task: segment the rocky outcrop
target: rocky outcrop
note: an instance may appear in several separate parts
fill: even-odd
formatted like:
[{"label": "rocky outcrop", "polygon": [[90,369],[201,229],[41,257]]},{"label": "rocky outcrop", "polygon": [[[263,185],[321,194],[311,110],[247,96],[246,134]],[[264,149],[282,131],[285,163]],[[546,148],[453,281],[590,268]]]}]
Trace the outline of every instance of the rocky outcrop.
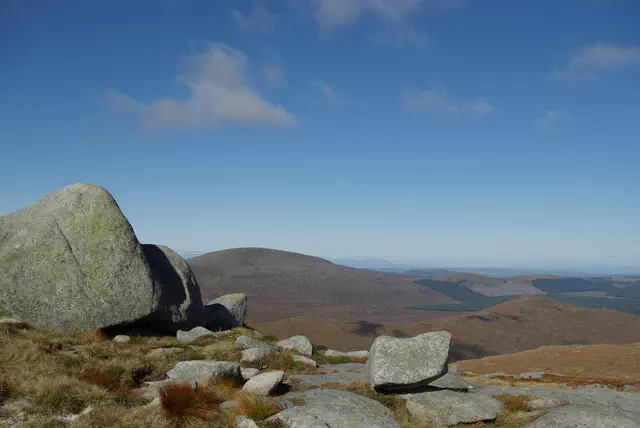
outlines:
[{"label": "rocky outcrop", "polygon": [[200,292],[195,278],[182,258],[166,247],[144,246],[139,243],[131,226],[113,198],[103,187],[87,184],[75,184],[49,194],[24,209],[0,218],[0,313],[10,314],[34,326],[54,329],[64,333],[72,333],[118,325],[126,325],[147,319],[154,329],[173,331],[187,324],[197,325],[202,319]]},{"label": "rocky outcrop", "polygon": [[473,393],[456,392],[448,390],[439,390],[412,394],[398,395],[406,401],[407,409],[412,416],[423,421],[446,426],[464,423],[471,423],[494,420],[502,407],[502,403],[488,395]]},{"label": "rocky outcrop", "polygon": [[386,336],[379,336],[374,342],[370,350],[369,363],[369,379],[372,387],[379,392],[411,392],[427,385],[447,372],[447,362],[451,340],[451,334],[447,332],[433,332],[422,334],[412,338],[397,338]]},{"label": "rocky outcrop", "polygon": [[238,336],[236,339],[235,344],[245,349],[254,348],[265,348],[272,349],[276,350],[277,348],[272,345],[266,343],[261,341],[250,338],[247,336]]},{"label": "rocky outcrop", "polygon": [[534,428],[563,428],[567,427],[582,428],[598,427],[619,428],[640,428],[640,418],[636,415],[618,409],[598,406],[590,407],[567,406],[554,409],[531,424],[527,427]]},{"label": "rocky outcrop", "polygon": [[[266,420],[272,422],[278,421],[285,427],[294,428],[298,427],[349,428],[356,427],[379,428],[400,428],[400,424],[393,419],[391,411],[386,407],[374,400],[348,391],[325,389],[315,389],[306,391],[286,394],[279,401],[286,410]],[[295,405],[298,401],[306,403],[302,405]]]},{"label": "rocky outcrop", "polygon": [[234,294],[224,295],[210,301],[204,308],[205,325],[209,328],[215,330],[228,329],[239,326],[243,326],[246,317],[247,309],[247,298],[245,294],[239,293]]},{"label": "rocky outcrop", "polygon": [[297,335],[289,338],[278,341],[276,344],[279,348],[293,350],[302,355],[307,356],[311,356],[313,352],[313,346],[310,340],[306,337],[301,335]]}]

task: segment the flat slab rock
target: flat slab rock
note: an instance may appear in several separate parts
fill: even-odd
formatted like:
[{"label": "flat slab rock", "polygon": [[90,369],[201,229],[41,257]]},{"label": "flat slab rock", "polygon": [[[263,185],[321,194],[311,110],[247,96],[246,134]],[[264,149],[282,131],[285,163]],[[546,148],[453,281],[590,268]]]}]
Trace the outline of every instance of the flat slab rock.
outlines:
[{"label": "flat slab rock", "polygon": [[[379,428],[400,428],[400,424],[393,419],[391,411],[375,400],[347,391],[324,389],[314,389],[309,391],[290,393],[285,395],[279,399],[279,404],[286,409],[266,421],[280,421],[285,427],[292,428],[351,428],[356,427]],[[295,405],[295,400],[304,400],[304,405]]]},{"label": "flat slab rock", "polygon": [[243,362],[254,362],[262,359],[271,355],[277,354],[278,352],[277,348],[251,348],[243,350],[241,360]]},{"label": "flat slab rock", "polygon": [[235,379],[242,383],[243,379],[241,373],[240,365],[235,362],[214,361],[206,360],[196,360],[192,361],[184,361],[177,363],[175,367],[167,372],[167,376],[171,379],[176,380],[195,380],[210,377],[214,377],[224,379]]},{"label": "flat slab rock", "polygon": [[601,428],[640,428],[640,417],[636,414],[629,413],[618,409],[601,406],[580,407],[578,406],[567,406],[554,409],[531,424],[527,426],[531,428]]},{"label": "flat slab rock", "polygon": [[372,345],[369,358],[369,379],[372,387],[379,392],[410,392],[427,385],[447,372],[447,362],[451,340],[451,334],[445,331],[425,333],[411,338],[397,338],[386,336],[379,336]]},{"label": "flat slab rock", "polygon": [[399,395],[406,403],[407,409],[412,416],[425,421],[440,425],[454,425],[462,423],[471,423],[494,420],[503,406],[501,402],[488,395],[476,393],[466,393],[447,390],[440,390],[413,394]]},{"label": "flat slab rock", "polygon": [[199,326],[187,331],[179,330],[176,335],[178,342],[183,343],[188,343],[192,342],[201,337],[206,336],[211,336],[215,337],[216,336],[214,332],[208,329],[201,326]]}]

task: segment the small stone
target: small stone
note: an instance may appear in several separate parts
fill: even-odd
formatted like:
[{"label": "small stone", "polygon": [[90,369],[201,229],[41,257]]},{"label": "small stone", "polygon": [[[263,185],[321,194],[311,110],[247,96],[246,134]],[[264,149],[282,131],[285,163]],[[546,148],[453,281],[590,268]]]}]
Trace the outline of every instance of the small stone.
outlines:
[{"label": "small stone", "polygon": [[275,345],[283,349],[287,349],[296,351],[301,354],[307,356],[311,356],[313,351],[313,346],[310,340],[306,337],[301,335],[297,335],[286,339],[281,340]]},{"label": "small stone", "polygon": [[242,351],[241,362],[254,362],[260,360],[264,358],[278,353],[277,348],[250,348]]},{"label": "small stone", "polygon": [[131,337],[127,335],[118,335],[113,338],[113,342],[120,343],[126,343],[131,341]]},{"label": "small stone", "polygon": [[177,340],[182,343],[188,343],[192,342],[201,337],[206,336],[214,336],[215,338],[215,333],[203,327],[199,326],[187,331],[179,330],[176,336]]},{"label": "small stone", "polygon": [[261,341],[250,338],[246,336],[240,336],[236,338],[235,344],[245,349],[254,348],[264,348],[277,349],[274,346]]},{"label": "small stone", "polygon": [[233,409],[238,407],[239,405],[239,403],[235,400],[229,400],[231,401],[226,401],[220,404],[220,408],[223,409]]},{"label": "small stone", "polygon": [[247,381],[253,377],[259,374],[259,369],[253,368],[249,368],[241,367],[241,373],[244,380]]},{"label": "small stone", "polygon": [[259,395],[267,395],[275,390],[282,380],[284,376],[284,371],[272,371],[256,375],[246,382],[242,389]]},{"label": "small stone", "polygon": [[[258,428],[258,426],[254,421],[250,419],[245,416],[239,416],[237,417],[236,418],[236,424],[237,428]],[[303,428],[305,427],[301,427],[299,428]]]},{"label": "small stone", "polygon": [[297,362],[316,368],[318,365],[316,361],[310,358],[309,358],[305,356],[295,355],[291,358],[296,362]]}]

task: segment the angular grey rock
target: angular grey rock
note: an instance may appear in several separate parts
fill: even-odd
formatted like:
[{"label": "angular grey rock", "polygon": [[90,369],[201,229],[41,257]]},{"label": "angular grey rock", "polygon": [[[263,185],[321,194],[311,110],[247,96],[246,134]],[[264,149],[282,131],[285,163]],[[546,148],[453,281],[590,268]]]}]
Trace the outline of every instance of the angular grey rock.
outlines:
[{"label": "angular grey rock", "polygon": [[8,326],[16,328],[29,328],[29,325],[15,318],[1,317],[0,318],[0,326]]},{"label": "angular grey rock", "polygon": [[175,367],[167,372],[168,378],[175,380],[195,380],[203,378],[212,377],[223,379],[233,379],[241,382],[243,381],[239,364],[235,362],[214,361],[206,360],[196,360],[192,361],[184,361],[177,363]]},{"label": "angular grey rock", "polygon": [[278,349],[272,345],[266,343],[261,341],[250,338],[246,336],[240,336],[236,339],[235,343],[245,349],[252,348],[259,348]]},{"label": "angular grey rock", "polygon": [[640,416],[614,408],[595,406],[591,407],[567,406],[557,408],[550,411],[548,413],[527,426],[531,428],[627,428],[640,428]]},{"label": "angular grey rock", "polygon": [[[356,427],[379,428],[400,428],[400,424],[394,420],[390,410],[375,400],[347,391],[324,389],[315,389],[307,391],[285,394],[278,402],[286,409],[280,413],[266,420],[269,421],[281,421],[285,427],[294,428],[351,428]],[[304,405],[296,405],[296,400],[303,400]]]},{"label": "angular grey rock", "polygon": [[258,426],[254,421],[250,419],[245,416],[237,416],[236,419],[236,427],[239,428],[258,428]]},{"label": "angular grey rock", "polygon": [[203,327],[199,326],[188,331],[178,330],[176,337],[179,342],[184,343],[188,343],[192,342],[201,337],[206,336],[211,336],[215,337],[215,333]]},{"label": "angular grey rock", "polygon": [[242,351],[242,355],[241,360],[243,362],[254,362],[260,360],[264,358],[278,353],[278,350],[275,348],[250,348]]},{"label": "angular grey rock", "polygon": [[532,400],[528,402],[528,406],[532,409],[543,409],[561,406],[563,404],[561,400],[556,398],[546,397],[537,398]]},{"label": "angular grey rock", "polygon": [[259,395],[267,395],[275,390],[282,380],[284,376],[284,371],[273,371],[256,375],[246,382],[242,389]]},{"label": "angular grey rock", "polygon": [[277,346],[283,349],[294,350],[300,354],[306,356],[311,356],[313,352],[313,346],[310,340],[306,337],[301,335],[297,335],[289,338],[278,341],[276,345]]},{"label": "angular grey rock", "polygon": [[127,343],[131,341],[131,337],[127,335],[118,335],[113,338],[113,342],[120,343]]},{"label": "angular grey rock", "polygon": [[184,350],[183,348],[175,347],[170,347],[168,348],[159,348],[149,351],[146,355],[146,357],[151,358],[163,358],[183,352]]},{"label": "angular grey rock", "polygon": [[204,308],[205,325],[214,330],[222,330],[244,325],[247,311],[247,298],[245,294],[240,293],[224,295],[210,301]]},{"label": "angular grey rock", "polygon": [[291,358],[296,362],[298,362],[309,366],[315,368],[318,366],[317,362],[314,360],[305,356],[295,355]]},{"label": "angular grey rock", "polygon": [[344,352],[330,349],[323,352],[325,356],[334,357],[359,358],[369,358],[370,352],[366,350]]},{"label": "angular grey rock", "polygon": [[447,372],[447,362],[451,340],[451,333],[442,331],[422,334],[412,338],[397,338],[386,336],[379,336],[374,342],[370,350],[369,365],[369,379],[372,387],[379,392],[409,392],[427,385]]},{"label": "angular grey rock", "polygon": [[407,410],[413,417],[439,425],[454,425],[464,423],[472,423],[493,420],[503,407],[501,402],[488,395],[476,393],[465,393],[446,390],[442,390],[413,394],[397,395],[406,401]]},{"label": "angular grey rock", "polygon": [[243,378],[243,380],[247,381],[253,377],[259,374],[260,370],[255,368],[248,368],[242,367],[241,370],[241,374]]},{"label": "angular grey rock", "polygon": [[[137,239],[131,226],[108,191],[99,186],[79,183],[48,194],[30,206],[0,218],[0,313],[8,314],[36,327],[49,328],[68,334],[137,322],[142,319],[152,319],[154,328],[175,331],[176,318],[167,315],[175,308],[184,308],[188,314],[190,305],[184,305],[190,300],[201,307],[201,300],[195,298],[200,292],[194,277],[191,291],[194,295],[191,300],[183,287],[172,280],[180,275],[175,268],[183,260],[156,248],[142,246]],[[168,264],[175,269],[161,269]],[[162,252],[161,260],[153,259]],[[180,321],[191,321],[183,316]]]}]

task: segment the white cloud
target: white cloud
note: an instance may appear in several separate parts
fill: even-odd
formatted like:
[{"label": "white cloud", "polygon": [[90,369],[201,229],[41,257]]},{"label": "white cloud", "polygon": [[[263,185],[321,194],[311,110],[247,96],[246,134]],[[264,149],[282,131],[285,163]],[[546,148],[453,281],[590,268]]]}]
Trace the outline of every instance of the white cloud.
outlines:
[{"label": "white cloud", "polygon": [[550,129],[554,127],[560,119],[561,120],[565,115],[566,117],[566,112],[562,110],[550,110],[544,117],[538,118],[535,122],[537,126],[543,129]]},{"label": "white cloud", "polygon": [[411,112],[418,113],[438,114],[458,117],[463,114],[468,114],[474,116],[485,116],[491,114],[495,109],[489,102],[481,98],[469,101],[459,101],[454,99],[445,91],[439,88],[423,91],[407,88],[403,94],[403,101],[405,109]]},{"label": "white cloud", "polygon": [[267,82],[272,85],[280,85],[285,83],[284,76],[284,72],[282,68],[278,66],[263,66],[263,72],[264,76]]},{"label": "white cloud", "polygon": [[242,52],[220,43],[213,43],[207,50],[193,55],[190,59],[192,68],[190,72],[177,77],[178,82],[188,88],[190,94],[186,99],[165,98],[149,102],[139,101],[128,95],[112,91],[108,92],[113,106],[124,113],[136,115],[145,127],[156,128],[170,127],[192,129],[214,127],[220,124],[230,122],[261,125],[290,125],[295,123],[296,117],[282,106],[271,103],[252,89],[246,81],[246,73],[247,59]]},{"label": "white cloud", "polygon": [[315,17],[318,24],[323,31],[330,31],[347,25],[355,21],[365,13],[371,13],[381,18],[393,21],[401,21],[416,11],[421,8],[432,9],[446,9],[457,6],[461,3],[461,0],[316,0]]},{"label": "white cloud", "polygon": [[252,5],[251,9],[247,14],[243,14],[242,12],[235,9],[231,10],[231,17],[234,23],[241,29],[245,31],[263,32],[272,29],[276,24],[278,16],[270,11],[260,3],[254,2]]},{"label": "white cloud", "polygon": [[553,73],[553,77],[561,81],[576,83],[596,83],[600,80],[602,72],[609,70],[619,69],[635,65],[640,65],[640,45],[621,46],[613,43],[605,42],[599,42],[579,48],[570,59],[567,65],[561,69],[557,70]]},{"label": "white cloud", "polygon": [[322,80],[314,79],[311,83],[314,88],[323,94],[327,101],[332,104],[342,104],[344,100],[337,92],[334,88]]}]

